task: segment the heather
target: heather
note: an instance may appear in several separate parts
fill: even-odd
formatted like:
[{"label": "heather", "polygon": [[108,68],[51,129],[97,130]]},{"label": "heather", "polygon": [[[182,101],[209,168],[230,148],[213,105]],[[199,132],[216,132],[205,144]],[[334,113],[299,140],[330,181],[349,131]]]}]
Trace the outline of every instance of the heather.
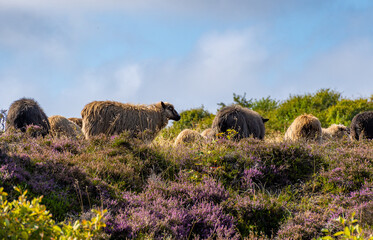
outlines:
[{"label": "heather", "polygon": [[[97,230],[92,238],[99,239],[315,239],[338,233],[347,226],[353,228],[356,224],[352,218],[358,220],[359,226],[354,233],[367,238],[373,231],[373,141],[328,140],[321,143],[305,142],[288,143],[282,140],[283,132],[267,122],[269,131],[264,140],[246,139],[234,142],[231,135],[221,135],[216,140],[173,146],[174,136],[187,127],[202,130],[211,124],[212,116],[202,108],[181,112],[183,121],[163,130],[150,145],[125,133],[118,136],[98,136],[88,140],[83,139],[43,137],[33,134],[38,129],[31,125],[24,134],[16,131],[0,134],[0,185],[8,195],[8,202],[18,199],[20,194],[14,187],[27,192],[27,197],[37,199],[49,212],[52,221],[67,223],[92,219],[92,209],[107,209],[101,220],[105,227]],[[263,109],[263,113],[283,109],[283,104],[269,98],[258,101],[249,100],[235,94],[235,100]],[[326,122],[332,106],[335,111],[346,104],[337,105],[342,101],[339,96],[329,96],[324,92],[298,98],[303,99],[322,97],[327,106],[323,108]],[[342,222],[342,218],[351,222]],[[319,101],[320,108],[323,102]]]},{"label": "heather", "polygon": [[82,218],[95,208],[105,208],[108,212],[105,217],[105,237],[113,239],[131,238],[174,239],[197,239],[284,238],[307,239],[323,236],[322,229],[326,228],[337,231],[338,227],[333,220],[339,216],[349,216],[355,211],[364,230],[370,233],[373,222],[371,217],[373,202],[373,145],[372,141],[352,142],[348,140],[326,142],[319,144],[306,142],[294,143],[247,139],[236,142],[223,137],[205,144],[198,143],[173,147],[170,141],[160,137],[154,143],[147,145],[125,134],[111,137],[100,136],[91,140],[43,137],[34,138],[30,135],[17,133],[1,134],[0,178],[1,184],[8,193],[10,198],[17,198],[13,186],[28,190],[31,197],[43,196],[41,201],[51,213],[56,221]]}]

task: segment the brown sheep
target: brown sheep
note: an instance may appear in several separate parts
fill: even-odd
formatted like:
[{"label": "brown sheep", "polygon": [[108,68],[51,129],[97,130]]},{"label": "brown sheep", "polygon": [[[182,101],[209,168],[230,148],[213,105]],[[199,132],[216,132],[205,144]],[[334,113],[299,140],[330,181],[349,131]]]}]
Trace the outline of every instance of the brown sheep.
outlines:
[{"label": "brown sheep", "polygon": [[5,127],[7,131],[11,129],[19,129],[23,132],[25,132],[28,125],[33,125],[41,128],[32,135],[36,136],[40,134],[44,136],[48,134],[50,129],[50,125],[47,116],[39,105],[34,99],[23,98],[13,102],[9,108]]},{"label": "brown sheep", "polygon": [[215,130],[211,128],[209,128],[205,129],[203,132],[202,130],[201,136],[205,137],[207,139],[213,139],[215,138],[217,133],[216,130]]},{"label": "brown sheep", "polygon": [[251,137],[259,139],[263,139],[265,134],[265,128],[264,123],[269,120],[263,118],[256,112],[247,108],[242,107],[238,105],[231,105],[223,108],[218,112],[212,124],[212,128],[219,133],[223,132],[224,134],[227,130],[232,129],[238,132],[234,139],[239,140],[245,138]]},{"label": "brown sheep", "polygon": [[67,119],[73,122],[79,126],[81,129],[82,127],[82,120],[83,119],[79,118],[71,117],[73,118],[69,118]]},{"label": "brown sheep", "polygon": [[60,137],[64,136],[67,137],[78,138],[83,137],[83,133],[81,129],[78,125],[64,117],[59,115],[55,115],[48,118],[48,119],[50,123],[51,130],[50,131],[51,135],[55,137]]},{"label": "brown sheep", "polygon": [[345,126],[340,124],[339,125],[335,124],[333,124],[327,128],[322,128],[322,139],[324,140],[337,139],[341,139],[345,137],[348,137],[349,133],[349,129]]},{"label": "brown sheep", "polygon": [[169,119],[177,121],[180,120],[180,116],[174,108],[172,104],[165,102],[161,102],[150,105],[139,105],[127,104],[111,101],[95,101],[86,105],[81,112],[83,125],[82,129],[87,139],[100,134],[104,134],[109,136],[121,134],[122,132],[127,131],[134,137],[141,137],[148,142],[150,142],[155,138],[159,131],[165,127],[168,123]]},{"label": "brown sheep", "polygon": [[203,141],[205,138],[198,132],[194,130],[188,129],[184,129],[186,130],[181,131],[177,137],[174,143],[174,146],[176,146],[188,143],[194,143]]},{"label": "brown sheep", "polygon": [[287,130],[285,134],[285,140],[295,141],[302,140],[314,140],[320,142],[321,140],[322,133],[321,124],[318,118],[310,114],[304,114],[302,115],[297,117],[292,123]]}]

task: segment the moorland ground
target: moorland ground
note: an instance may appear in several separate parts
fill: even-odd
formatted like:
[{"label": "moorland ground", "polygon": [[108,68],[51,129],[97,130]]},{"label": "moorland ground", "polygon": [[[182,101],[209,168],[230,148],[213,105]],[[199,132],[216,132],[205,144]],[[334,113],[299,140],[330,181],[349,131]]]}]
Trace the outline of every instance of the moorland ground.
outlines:
[{"label": "moorland ground", "polygon": [[92,218],[91,209],[107,209],[104,220],[106,225],[94,238],[123,239],[127,238],[148,239],[204,239],[208,238],[225,239],[310,239],[325,236],[321,229],[328,229],[333,233],[344,228],[335,218],[342,216],[347,220],[354,212],[365,236],[373,233],[373,140],[351,141],[347,138],[319,142],[283,142],[283,133],[297,115],[307,112],[317,116],[324,127],[334,123],[349,124],[356,111],[373,110],[371,99],[348,100],[329,90],[321,90],[314,94],[295,96],[281,103],[270,99],[248,100],[243,96],[235,95],[234,102],[255,109],[270,120],[266,125],[267,133],[263,141],[248,138],[240,141],[231,141],[232,136],[228,134],[210,142],[199,142],[173,147],[173,140],[182,129],[189,128],[201,131],[211,124],[213,116],[202,108],[182,111],[180,121],[163,130],[151,144],[146,144],[138,139],[132,139],[125,133],[118,136],[98,136],[89,140],[68,138],[32,137],[32,127],[26,133],[14,132],[0,135],[0,184],[8,194],[9,201],[20,196],[13,186],[28,190],[29,199],[43,195],[41,202],[57,222]]}]

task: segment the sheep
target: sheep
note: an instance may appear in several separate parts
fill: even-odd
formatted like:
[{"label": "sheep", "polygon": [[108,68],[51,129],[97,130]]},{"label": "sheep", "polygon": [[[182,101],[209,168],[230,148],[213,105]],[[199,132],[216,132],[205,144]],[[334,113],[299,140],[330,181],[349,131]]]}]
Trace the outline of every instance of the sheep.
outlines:
[{"label": "sheep", "polygon": [[202,130],[201,136],[202,136],[207,139],[213,139],[215,138],[217,133],[214,129],[210,128],[205,129],[203,132]]},{"label": "sheep", "polygon": [[351,132],[350,136],[352,140],[371,139],[373,139],[373,111],[366,111],[368,112],[363,112],[358,114],[353,118],[350,126]]},{"label": "sheep", "polygon": [[310,114],[304,114],[299,116],[292,122],[292,123],[287,130],[285,134],[285,140],[295,141],[302,140],[314,140],[319,142],[321,141],[322,131],[321,124],[318,118]]},{"label": "sheep", "polygon": [[5,127],[7,132],[11,129],[19,129],[23,132],[26,132],[27,126],[32,125],[36,126],[41,129],[31,134],[33,137],[40,135],[44,136],[48,134],[50,129],[50,125],[47,116],[39,105],[34,99],[28,98],[21,98],[21,99],[14,101],[9,108]]},{"label": "sheep", "polygon": [[58,115],[55,115],[48,118],[48,121],[49,119],[51,129],[50,130],[51,135],[55,137],[60,137],[64,136],[67,137],[78,138],[83,137],[83,133],[80,127],[75,123],[62,116]]},{"label": "sheep", "polygon": [[347,137],[349,134],[349,128],[346,127],[346,126],[339,124],[340,125],[334,124],[333,124],[327,128],[322,128],[322,138],[323,140],[338,139],[342,139],[343,137]]},{"label": "sheep", "polygon": [[182,145],[182,144],[199,142],[203,141],[205,138],[198,132],[194,130],[188,129],[184,129],[186,130],[181,131],[177,137],[174,143],[174,146]]},{"label": "sheep", "polygon": [[82,120],[83,119],[79,118],[72,117],[67,119],[73,122],[79,126],[81,129],[82,127]]},{"label": "sheep", "polygon": [[177,121],[180,120],[180,116],[172,104],[163,101],[150,105],[138,105],[128,104],[112,101],[95,101],[86,105],[81,112],[82,118],[82,129],[87,139],[100,134],[104,134],[110,136],[119,134],[125,131],[129,131],[132,137],[142,137],[146,142],[150,142],[155,138],[159,131],[165,127],[168,123],[169,119]]},{"label": "sheep", "polygon": [[268,121],[268,119],[265,119],[256,112],[247,108],[242,107],[238,105],[230,105],[222,108],[217,114],[214,119],[212,124],[212,128],[218,133],[222,132],[226,133],[230,129],[236,130],[237,134],[234,138],[237,140],[239,140],[243,138],[247,138],[251,136],[258,139],[263,139],[265,134],[265,128],[264,123]]}]

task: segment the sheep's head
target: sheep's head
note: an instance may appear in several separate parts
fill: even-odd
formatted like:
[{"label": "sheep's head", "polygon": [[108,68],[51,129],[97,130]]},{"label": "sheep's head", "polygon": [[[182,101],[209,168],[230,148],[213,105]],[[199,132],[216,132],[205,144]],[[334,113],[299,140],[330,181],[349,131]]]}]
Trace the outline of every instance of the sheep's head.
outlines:
[{"label": "sheep's head", "polygon": [[166,117],[169,119],[173,120],[178,121],[180,120],[180,116],[176,110],[175,110],[173,105],[167,102],[161,102],[161,105],[162,107],[165,112]]},{"label": "sheep's head", "polygon": [[342,136],[346,136],[350,134],[350,129],[348,127],[341,125],[339,125],[338,128],[339,136],[344,137]]},{"label": "sheep's head", "polygon": [[341,138],[344,136],[346,136],[350,134],[350,129],[347,127],[343,125],[338,125],[334,124],[330,127],[332,130],[332,134],[334,137]]}]

